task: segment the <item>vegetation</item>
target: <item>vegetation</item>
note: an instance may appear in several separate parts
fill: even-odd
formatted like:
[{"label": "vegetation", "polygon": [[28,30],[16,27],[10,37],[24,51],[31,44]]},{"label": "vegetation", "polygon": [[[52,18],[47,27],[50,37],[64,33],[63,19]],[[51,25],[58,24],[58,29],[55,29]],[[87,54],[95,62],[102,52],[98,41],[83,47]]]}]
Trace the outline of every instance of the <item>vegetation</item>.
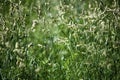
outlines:
[{"label": "vegetation", "polygon": [[119,80],[120,78],[120,20],[120,0],[0,0],[0,80]]}]

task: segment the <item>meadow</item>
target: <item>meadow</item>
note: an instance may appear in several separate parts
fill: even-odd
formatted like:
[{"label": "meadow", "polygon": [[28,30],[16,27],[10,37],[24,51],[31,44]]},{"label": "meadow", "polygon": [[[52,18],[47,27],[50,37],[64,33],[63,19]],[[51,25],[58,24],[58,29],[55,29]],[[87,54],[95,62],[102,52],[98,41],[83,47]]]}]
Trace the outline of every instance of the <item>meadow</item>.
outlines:
[{"label": "meadow", "polygon": [[0,0],[0,80],[120,80],[120,23],[120,0]]}]

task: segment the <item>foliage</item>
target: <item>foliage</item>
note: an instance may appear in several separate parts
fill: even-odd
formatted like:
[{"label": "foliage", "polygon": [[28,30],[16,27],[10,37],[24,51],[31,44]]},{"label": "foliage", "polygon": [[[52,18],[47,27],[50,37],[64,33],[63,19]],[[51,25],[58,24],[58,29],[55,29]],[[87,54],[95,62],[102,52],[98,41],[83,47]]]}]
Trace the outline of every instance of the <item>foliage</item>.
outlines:
[{"label": "foliage", "polygon": [[120,0],[95,0],[97,1],[91,0],[51,0],[0,0],[0,79],[3,80],[119,80],[120,78],[119,73],[120,75],[120,22]]}]

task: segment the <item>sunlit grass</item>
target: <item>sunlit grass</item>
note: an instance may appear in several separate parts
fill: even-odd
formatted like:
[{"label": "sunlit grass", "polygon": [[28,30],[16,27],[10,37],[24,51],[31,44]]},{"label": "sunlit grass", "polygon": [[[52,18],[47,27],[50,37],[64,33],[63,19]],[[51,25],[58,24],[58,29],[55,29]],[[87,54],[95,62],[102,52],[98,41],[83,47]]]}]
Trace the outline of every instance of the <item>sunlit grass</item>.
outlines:
[{"label": "sunlit grass", "polygon": [[[119,80],[120,76],[119,75],[120,72],[119,67],[120,67],[119,63],[120,57],[119,52],[120,54],[119,47],[120,49],[119,42],[119,34],[118,30],[120,30],[119,25],[120,17],[118,13],[108,11],[113,9],[106,4],[106,5],[104,10],[101,10],[101,6],[99,1],[92,2],[92,0],[88,1],[73,1],[53,0],[53,2],[48,0],[43,1],[35,0],[33,3],[32,0],[26,1],[25,0],[23,4],[23,0],[16,2],[9,0],[7,1],[3,1],[2,5],[6,5],[8,2],[8,14],[7,11],[4,15],[5,6],[1,6],[2,10],[0,14],[0,56],[0,79],[3,80],[9,79],[12,80],[29,80],[27,79],[34,80],[100,80]],[[113,7],[118,4],[114,1],[112,4]]]}]

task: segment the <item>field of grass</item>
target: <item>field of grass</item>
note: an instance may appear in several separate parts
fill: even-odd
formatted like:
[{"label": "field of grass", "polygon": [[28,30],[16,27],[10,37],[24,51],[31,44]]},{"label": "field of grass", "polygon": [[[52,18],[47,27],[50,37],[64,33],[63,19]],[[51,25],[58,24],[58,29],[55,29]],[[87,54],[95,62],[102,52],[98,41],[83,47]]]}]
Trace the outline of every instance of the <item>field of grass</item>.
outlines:
[{"label": "field of grass", "polygon": [[0,80],[120,80],[120,23],[120,1],[118,0],[61,0],[0,0]]}]

